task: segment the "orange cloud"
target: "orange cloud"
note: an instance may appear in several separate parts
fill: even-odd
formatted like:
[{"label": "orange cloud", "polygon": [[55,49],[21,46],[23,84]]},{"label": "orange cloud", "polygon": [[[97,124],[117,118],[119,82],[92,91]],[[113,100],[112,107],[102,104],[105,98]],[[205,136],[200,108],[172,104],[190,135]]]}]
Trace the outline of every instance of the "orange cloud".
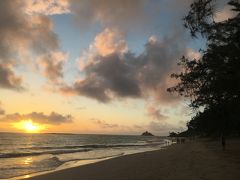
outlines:
[{"label": "orange cloud", "polygon": [[31,120],[36,123],[47,124],[58,125],[64,123],[71,123],[73,119],[74,118],[70,115],[64,115],[54,112],[52,112],[48,115],[45,114],[41,112],[31,112],[33,113],[25,114],[21,114],[17,113],[11,114],[6,114],[4,117],[0,118],[0,121],[8,121],[13,122],[25,120]]},{"label": "orange cloud", "polygon": [[65,14],[70,13],[70,4],[68,0],[29,0],[26,2],[27,4],[26,12],[29,14],[41,14],[48,15]]},{"label": "orange cloud", "polygon": [[80,70],[81,69],[82,70],[86,67],[91,64],[96,63],[97,58],[95,57],[100,56],[106,56],[114,53],[121,54],[125,53],[128,49],[127,42],[126,42],[124,34],[119,31],[118,29],[113,29],[107,28],[97,35],[96,36],[93,43],[91,43],[88,50],[84,51],[82,55],[79,59]]},{"label": "orange cloud", "polygon": [[126,52],[128,48],[125,39],[124,35],[121,33],[116,29],[112,29],[106,28],[103,32],[99,33],[95,38],[94,44],[93,45],[96,49],[100,56],[106,56],[113,53],[122,53]]}]

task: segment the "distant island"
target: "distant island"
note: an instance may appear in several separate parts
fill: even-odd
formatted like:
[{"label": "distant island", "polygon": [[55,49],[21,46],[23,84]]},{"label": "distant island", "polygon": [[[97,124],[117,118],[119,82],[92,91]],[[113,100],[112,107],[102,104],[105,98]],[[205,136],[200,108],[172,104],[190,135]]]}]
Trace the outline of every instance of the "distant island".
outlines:
[{"label": "distant island", "polygon": [[155,136],[153,134],[147,131],[141,134],[143,135],[140,136]]}]

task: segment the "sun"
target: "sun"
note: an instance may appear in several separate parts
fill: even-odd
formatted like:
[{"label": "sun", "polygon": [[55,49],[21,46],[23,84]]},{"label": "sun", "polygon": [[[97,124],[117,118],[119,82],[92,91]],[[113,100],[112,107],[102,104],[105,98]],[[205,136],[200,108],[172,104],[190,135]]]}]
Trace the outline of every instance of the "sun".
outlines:
[{"label": "sun", "polygon": [[35,132],[39,130],[39,126],[35,124],[32,123],[32,121],[26,121],[24,122],[23,123],[23,128],[27,131],[31,132]]},{"label": "sun", "polygon": [[44,129],[44,126],[36,123],[33,123],[32,120],[22,120],[22,121],[15,123],[13,123],[14,127],[18,129],[23,130],[26,132],[31,133],[36,133]]}]

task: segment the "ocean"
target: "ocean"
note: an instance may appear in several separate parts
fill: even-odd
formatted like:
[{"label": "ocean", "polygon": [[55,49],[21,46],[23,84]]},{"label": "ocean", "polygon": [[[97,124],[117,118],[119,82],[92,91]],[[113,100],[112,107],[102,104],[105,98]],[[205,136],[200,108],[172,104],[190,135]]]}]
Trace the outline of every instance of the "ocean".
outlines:
[{"label": "ocean", "polygon": [[0,179],[7,179],[17,177],[27,177],[42,172],[47,172],[72,167],[97,161],[124,155],[160,149],[169,144],[166,138],[154,136],[140,136],[118,135],[95,135],[73,134],[32,134],[10,133],[0,133]]}]

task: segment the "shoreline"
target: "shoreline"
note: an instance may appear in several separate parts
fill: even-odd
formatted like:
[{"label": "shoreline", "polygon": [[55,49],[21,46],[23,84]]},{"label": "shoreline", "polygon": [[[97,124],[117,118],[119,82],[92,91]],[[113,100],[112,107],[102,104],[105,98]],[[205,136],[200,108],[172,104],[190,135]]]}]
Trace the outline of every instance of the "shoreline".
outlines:
[{"label": "shoreline", "polygon": [[161,151],[166,148],[167,148],[175,143],[174,142],[168,143],[163,144],[156,149],[154,148],[146,150],[140,150],[126,152],[118,155],[115,155],[107,157],[93,159],[79,160],[75,160],[66,162],[61,165],[55,169],[51,170],[44,171],[28,174],[10,178],[4,179],[0,179],[1,180],[16,180],[27,179],[49,174],[54,173],[58,173],[59,171],[63,171],[68,169],[81,167],[87,165],[94,164],[99,162],[113,159],[125,156],[133,155],[141,153],[149,152],[154,151]]},{"label": "shoreline", "polygon": [[226,150],[222,151],[220,143],[215,141],[200,141],[188,142],[184,144],[174,144],[165,149],[134,154],[122,156],[94,163],[62,170],[29,178],[26,179],[31,180],[60,180],[68,178],[72,180],[78,179],[85,180],[108,180],[112,179],[117,180],[133,179],[140,180],[138,179],[149,180],[174,179],[191,180],[205,179],[218,180],[232,180],[239,179],[240,175],[239,168],[240,170],[240,141],[239,140],[229,143]]},{"label": "shoreline", "polygon": [[[97,159],[89,160],[70,161],[66,163],[63,164],[57,168],[53,170],[43,171],[30,174],[14,177],[6,179],[0,179],[1,180],[19,180],[26,179],[24,180],[31,178],[43,175],[46,175],[52,173],[56,173],[60,171],[64,171],[64,170],[72,168],[79,167],[90,164],[96,163],[98,162],[103,161],[114,158],[120,157],[121,156],[116,156],[114,157],[110,157]],[[71,163],[75,163],[75,165],[68,165],[68,163],[71,164]]]}]

